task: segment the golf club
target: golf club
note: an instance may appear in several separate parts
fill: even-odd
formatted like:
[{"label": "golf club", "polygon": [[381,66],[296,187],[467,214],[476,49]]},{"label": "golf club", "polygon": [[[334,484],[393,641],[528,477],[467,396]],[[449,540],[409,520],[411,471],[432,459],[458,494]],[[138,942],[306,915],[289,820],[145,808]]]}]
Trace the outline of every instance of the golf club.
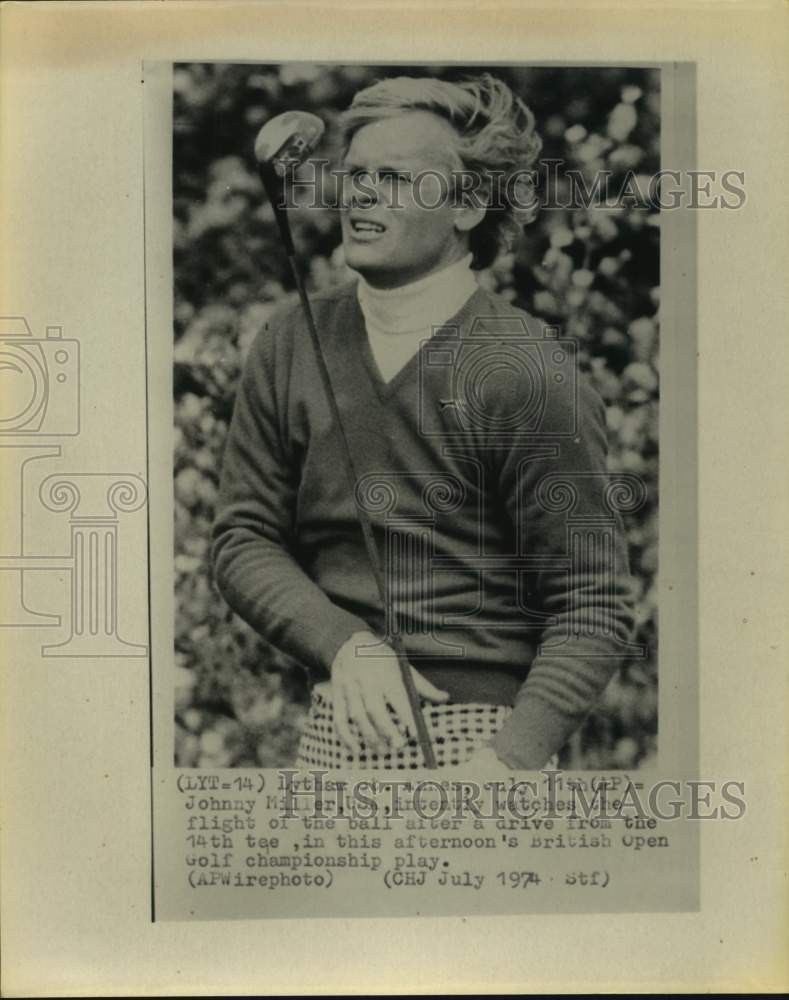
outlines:
[{"label": "golf club", "polygon": [[[313,153],[324,133],[324,123],[315,115],[307,112],[289,111],[275,117],[263,125],[255,142],[254,151],[263,185],[273,208],[300,300],[317,360],[321,378],[333,419],[339,431],[349,488],[354,499],[358,477],[316,327],[296,254],[286,208],[281,198],[286,178]],[[437,764],[401,637],[393,636],[390,641],[398,660],[401,675],[415,723],[417,739],[427,768],[435,769]],[[388,609],[388,589],[369,514],[356,502],[357,517],[383,609]]]}]

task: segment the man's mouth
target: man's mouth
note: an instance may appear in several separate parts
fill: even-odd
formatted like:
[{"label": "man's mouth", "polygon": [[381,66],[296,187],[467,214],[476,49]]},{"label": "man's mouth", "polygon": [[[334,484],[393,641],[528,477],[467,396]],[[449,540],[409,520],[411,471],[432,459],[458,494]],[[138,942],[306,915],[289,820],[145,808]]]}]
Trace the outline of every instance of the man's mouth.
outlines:
[{"label": "man's mouth", "polygon": [[355,218],[350,219],[350,227],[354,235],[366,238],[371,238],[382,234],[386,231],[386,227],[379,223],[371,220],[366,220]]}]

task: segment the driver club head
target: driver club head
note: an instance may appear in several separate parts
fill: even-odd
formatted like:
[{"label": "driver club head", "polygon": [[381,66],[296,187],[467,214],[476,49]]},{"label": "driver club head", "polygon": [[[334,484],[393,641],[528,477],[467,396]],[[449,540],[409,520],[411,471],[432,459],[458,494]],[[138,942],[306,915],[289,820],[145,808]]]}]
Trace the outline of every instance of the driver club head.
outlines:
[{"label": "driver club head", "polygon": [[272,171],[281,178],[308,158],[318,145],[325,131],[325,125],[319,117],[311,113],[302,111],[287,111],[271,119],[262,126],[255,141],[254,152],[257,161],[260,166]]}]

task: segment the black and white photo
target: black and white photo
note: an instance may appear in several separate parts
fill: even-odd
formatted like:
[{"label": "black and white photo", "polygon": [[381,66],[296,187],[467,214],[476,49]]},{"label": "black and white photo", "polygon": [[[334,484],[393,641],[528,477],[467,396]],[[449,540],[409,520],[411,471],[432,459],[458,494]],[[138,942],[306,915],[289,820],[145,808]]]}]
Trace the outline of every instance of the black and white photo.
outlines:
[{"label": "black and white photo", "polygon": [[474,764],[508,768],[637,766],[657,752],[657,636],[656,632],[659,267],[660,70],[492,67],[236,66],[202,64],[175,68],[174,147],[176,318],[176,495],[179,695],[176,760],[187,766],[278,764],[385,769]]}]

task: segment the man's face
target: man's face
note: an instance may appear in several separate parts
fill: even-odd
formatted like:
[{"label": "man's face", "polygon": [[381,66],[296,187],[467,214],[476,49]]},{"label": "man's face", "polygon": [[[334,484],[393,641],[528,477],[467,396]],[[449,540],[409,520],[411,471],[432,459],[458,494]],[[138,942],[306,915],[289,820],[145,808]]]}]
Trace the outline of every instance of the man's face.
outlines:
[{"label": "man's face", "polygon": [[[414,281],[459,259],[469,250],[460,210],[453,208],[448,196],[451,170],[459,161],[455,151],[457,134],[450,124],[434,114],[424,111],[407,111],[397,116],[365,125],[355,133],[345,156],[344,167],[348,174],[345,202],[342,213],[342,233],[346,263],[376,287],[394,287]],[[408,180],[421,174],[423,179],[415,184]]]}]

